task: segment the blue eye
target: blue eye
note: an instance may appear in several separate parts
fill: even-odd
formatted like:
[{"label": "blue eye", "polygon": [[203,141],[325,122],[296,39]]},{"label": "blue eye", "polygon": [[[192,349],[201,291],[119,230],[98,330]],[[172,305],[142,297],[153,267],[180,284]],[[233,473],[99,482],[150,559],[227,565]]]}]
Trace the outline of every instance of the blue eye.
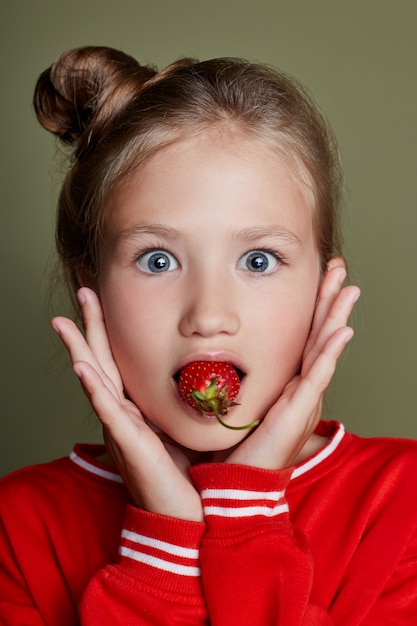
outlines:
[{"label": "blue eye", "polygon": [[253,250],[244,254],[238,261],[238,268],[246,270],[256,273],[264,273],[272,271],[278,264],[279,260],[276,254],[262,250]]},{"label": "blue eye", "polygon": [[175,257],[171,254],[163,250],[153,250],[141,254],[137,259],[138,266],[144,271],[148,273],[162,273],[178,269],[179,265]]}]

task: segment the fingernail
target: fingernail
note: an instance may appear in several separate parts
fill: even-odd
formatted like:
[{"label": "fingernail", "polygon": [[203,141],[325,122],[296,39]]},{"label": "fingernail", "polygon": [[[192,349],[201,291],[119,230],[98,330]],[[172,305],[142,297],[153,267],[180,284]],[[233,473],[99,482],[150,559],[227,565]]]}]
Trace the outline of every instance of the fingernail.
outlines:
[{"label": "fingernail", "polygon": [[73,366],[73,370],[77,377],[81,380],[82,378],[82,372],[79,368],[77,363],[76,362]]},{"label": "fingernail", "polygon": [[55,324],[54,320],[51,321],[51,326],[54,331],[55,331],[58,336],[62,335],[61,334],[59,327]]},{"label": "fingernail", "polygon": [[347,331],[345,335],[345,344],[349,343],[349,341],[353,338],[354,334],[354,332],[353,328],[349,327],[347,327]]},{"label": "fingernail", "polygon": [[339,279],[340,284],[343,284],[347,276],[347,272],[345,268],[341,268],[340,270]]},{"label": "fingernail", "polygon": [[78,301],[81,306],[85,304],[86,300],[86,298],[85,293],[81,290],[80,289],[77,293],[77,297]]}]

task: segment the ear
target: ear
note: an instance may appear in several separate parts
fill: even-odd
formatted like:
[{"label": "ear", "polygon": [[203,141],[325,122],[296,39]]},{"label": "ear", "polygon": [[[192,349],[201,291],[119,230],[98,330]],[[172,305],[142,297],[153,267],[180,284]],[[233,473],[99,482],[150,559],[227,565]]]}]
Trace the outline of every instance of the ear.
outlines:
[{"label": "ear", "polygon": [[97,284],[97,277],[95,272],[90,268],[86,266],[82,266],[76,270],[76,275],[77,281],[80,287],[88,287],[96,292]]},{"label": "ear", "polygon": [[329,271],[337,267],[342,267],[346,270],[346,263],[343,257],[339,256],[335,257],[334,257],[327,262],[327,271]]}]

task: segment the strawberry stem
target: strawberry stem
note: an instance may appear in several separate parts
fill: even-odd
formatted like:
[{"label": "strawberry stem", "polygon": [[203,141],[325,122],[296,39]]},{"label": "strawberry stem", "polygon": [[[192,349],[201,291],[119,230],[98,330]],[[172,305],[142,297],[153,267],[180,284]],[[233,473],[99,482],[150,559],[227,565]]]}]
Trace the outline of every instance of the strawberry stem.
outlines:
[{"label": "strawberry stem", "polygon": [[218,412],[215,400],[211,400],[210,403],[213,413],[220,424],[226,428],[233,430],[243,430],[253,428],[259,424],[259,420],[255,420],[249,424],[238,426],[234,426],[227,423],[222,420],[219,415]]},{"label": "strawberry stem", "polygon": [[228,393],[228,385],[218,387],[218,376],[214,376],[206,388],[204,392],[195,389],[188,395],[195,401],[195,407],[202,415],[213,414],[219,423],[226,428],[233,430],[244,430],[253,428],[259,424],[259,419],[248,424],[240,426],[233,426],[223,421],[220,415],[226,415],[231,407],[238,404],[230,399]]}]

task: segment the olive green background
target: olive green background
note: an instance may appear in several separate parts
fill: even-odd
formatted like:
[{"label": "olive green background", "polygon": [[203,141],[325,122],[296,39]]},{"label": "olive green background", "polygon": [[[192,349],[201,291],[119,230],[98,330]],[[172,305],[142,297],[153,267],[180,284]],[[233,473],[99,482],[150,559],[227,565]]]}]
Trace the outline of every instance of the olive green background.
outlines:
[{"label": "olive green background", "polygon": [[353,319],[357,334],[343,358],[327,399],[326,416],[342,420],[348,428],[364,435],[417,436],[416,388],[417,310],[416,103],[417,3],[413,0],[304,0],[204,0],[149,0],[53,0],[3,0],[0,8],[1,118],[1,307],[1,398],[0,473],[68,453],[75,440],[98,440],[101,433],[69,368],[68,360],[49,328],[49,270],[53,260],[53,211],[63,167],[54,139],[37,125],[31,107],[32,88],[39,73],[67,48],[88,44],[117,46],[141,60],[161,66],[180,56],[241,56],[279,66],[301,79],[315,95],[336,130],[344,158],[348,188],[345,218],[346,256],[350,264],[352,280],[360,284],[363,294]]}]

